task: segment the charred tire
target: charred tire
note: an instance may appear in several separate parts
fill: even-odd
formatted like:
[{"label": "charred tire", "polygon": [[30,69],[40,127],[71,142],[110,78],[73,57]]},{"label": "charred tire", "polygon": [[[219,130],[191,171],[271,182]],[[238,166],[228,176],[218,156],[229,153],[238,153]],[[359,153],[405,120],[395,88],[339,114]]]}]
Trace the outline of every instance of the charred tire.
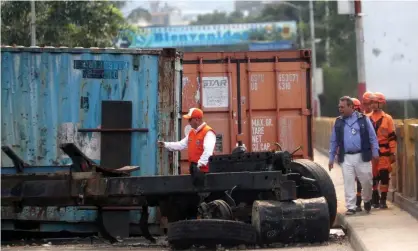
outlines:
[{"label": "charred tire", "polygon": [[309,191],[306,186],[299,186],[297,190],[297,194],[298,198],[309,199],[324,196],[328,204],[329,213],[330,219],[330,226],[332,227],[336,217],[337,211],[337,201],[335,189],[334,185],[330,177],[325,169],[318,164],[310,160],[304,159],[299,159],[293,161],[290,165],[290,169],[294,172],[298,173],[308,178],[314,179],[316,180],[315,184],[316,190],[314,191]]},{"label": "charred tire", "polygon": [[282,243],[303,242],[324,242],[329,240],[329,233],[330,231],[328,206],[325,197],[323,197],[308,199],[299,199],[291,201],[262,201],[258,200],[253,203],[252,214],[252,224],[255,228],[257,232],[260,244]]},{"label": "charred tire", "polygon": [[185,249],[189,248],[193,245],[204,246],[211,248],[218,244],[225,246],[235,246],[241,244],[255,244],[257,239],[256,229],[252,225],[237,221],[222,220],[216,219],[199,219],[197,220],[187,220],[170,223],[168,227],[168,241],[171,246],[176,249]]}]

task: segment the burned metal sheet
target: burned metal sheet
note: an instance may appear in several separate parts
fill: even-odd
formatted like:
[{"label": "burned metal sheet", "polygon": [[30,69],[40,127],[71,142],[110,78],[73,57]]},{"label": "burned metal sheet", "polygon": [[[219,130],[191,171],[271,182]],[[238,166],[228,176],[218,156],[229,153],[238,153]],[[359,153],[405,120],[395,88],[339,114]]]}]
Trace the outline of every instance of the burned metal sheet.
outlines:
[{"label": "burned metal sheet", "polygon": [[[101,149],[101,166],[108,169],[117,169],[124,166],[130,165],[131,159],[131,144],[132,132],[115,131],[117,132],[101,132],[101,140],[102,144]],[[126,129],[131,128],[132,122],[132,103],[129,101],[102,101],[102,123],[101,127],[104,129]]]}]

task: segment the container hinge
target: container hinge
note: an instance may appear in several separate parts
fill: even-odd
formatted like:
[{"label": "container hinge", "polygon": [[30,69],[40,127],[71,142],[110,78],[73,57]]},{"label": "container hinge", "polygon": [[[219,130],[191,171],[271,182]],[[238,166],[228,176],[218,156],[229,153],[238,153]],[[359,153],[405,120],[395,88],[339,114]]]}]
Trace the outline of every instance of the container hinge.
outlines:
[{"label": "container hinge", "polygon": [[307,116],[312,115],[312,113],[310,109],[302,109],[301,111],[301,115]]},{"label": "container hinge", "polygon": [[311,68],[310,64],[306,62],[301,62],[300,64],[300,68],[303,69],[307,69]]}]

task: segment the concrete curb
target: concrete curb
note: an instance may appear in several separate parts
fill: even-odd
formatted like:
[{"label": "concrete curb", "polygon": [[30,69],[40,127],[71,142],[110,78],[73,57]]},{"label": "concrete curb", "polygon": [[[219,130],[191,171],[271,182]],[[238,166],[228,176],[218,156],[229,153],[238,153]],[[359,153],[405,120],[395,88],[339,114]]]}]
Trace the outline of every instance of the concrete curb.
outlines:
[{"label": "concrete curb", "polygon": [[390,201],[399,207],[403,210],[404,210],[415,218],[418,219],[418,202],[405,197],[399,193],[397,192],[389,192],[388,195],[388,200]]},{"label": "concrete curb", "polygon": [[365,245],[365,244],[361,239],[358,233],[357,234],[352,225],[352,224],[347,221],[347,216],[344,215],[338,212],[337,217],[337,221],[340,226],[344,229],[346,230],[346,235],[347,233],[348,240],[352,247],[354,251],[368,251],[368,250]]}]

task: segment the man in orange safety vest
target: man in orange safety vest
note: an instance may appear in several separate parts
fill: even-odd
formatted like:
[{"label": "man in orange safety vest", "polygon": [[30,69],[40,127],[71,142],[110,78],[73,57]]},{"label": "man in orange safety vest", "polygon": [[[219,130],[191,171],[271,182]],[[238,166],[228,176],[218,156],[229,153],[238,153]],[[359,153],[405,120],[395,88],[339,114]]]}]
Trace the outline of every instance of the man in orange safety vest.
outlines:
[{"label": "man in orange safety vest", "polygon": [[208,165],[209,157],[213,155],[214,150],[216,141],[216,136],[214,130],[203,121],[203,110],[196,108],[191,108],[187,114],[182,117],[187,119],[192,129],[189,132],[183,139],[177,142],[165,142],[159,141],[158,143],[160,147],[164,147],[171,151],[181,151],[188,148],[188,160],[190,164],[190,169],[192,174],[195,167],[203,173],[209,172],[209,167]]},{"label": "man in orange safety vest", "polygon": [[381,93],[376,92],[371,97],[371,107],[374,111],[370,114],[370,118],[375,129],[379,145],[379,159],[377,163],[375,163],[376,168],[377,174],[378,179],[376,179],[374,186],[379,185],[380,197],[377,191],[373,191],[372,200],[373,207],[383,209],[387,208],[386,199],[389,185],[390,175],[392,169],[391,165],[396,161],[396,150],[397,146],[395,128],[394,122],[391,116],[383,111],[382,109],[386,102],[385,96]]}]

